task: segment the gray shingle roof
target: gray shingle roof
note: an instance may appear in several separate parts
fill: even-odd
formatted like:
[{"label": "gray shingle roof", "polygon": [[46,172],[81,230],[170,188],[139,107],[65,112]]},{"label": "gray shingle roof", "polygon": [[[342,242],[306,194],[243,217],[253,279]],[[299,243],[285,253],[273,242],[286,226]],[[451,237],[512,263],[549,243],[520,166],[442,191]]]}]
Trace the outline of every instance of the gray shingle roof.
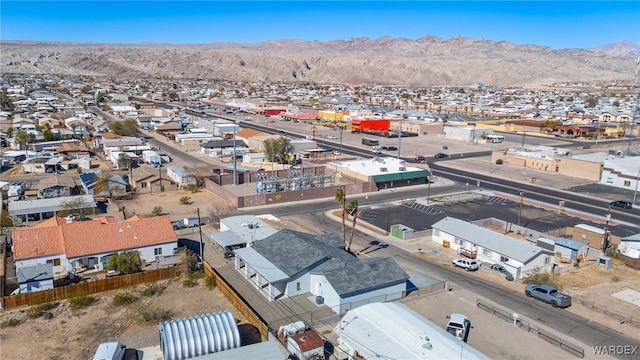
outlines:
[{"label": "gray shingle roof", "polygon": [[28,267],[25,267],[17,269],[17,273],[18,283],[22,284],[27,282],[38,281],[53,279],[53,264],[49,263],[50,264],[40,264]]},{"label": "gray shingle roof", "polygon": [[344,251],[344,244],[337,234],[316,235],[300,232],[289,229],[284,229],[254,244],[252,248],[289,276],[293,276],[315,264],[321,263],[331,259],[338,259],[344,261],[350,258],[355,259],[352,255]]},{"label": "gray shingle roof", "polygon": [[381,258],[359,259],[348,253],[344,249],[344,243],[337,234],[329,234],[317,235],[300,232],[289,229],[284,229],[254,244],[251,248],[288,276],[291,277],[308,268],[313,274],[324,274],[331,285],[340,296],[345,297],[353,293],[405,281],[410,277],[392,258]]},{"label": "gray shingle roof", "polygon": [[432,225],[432,228],[452,235],[481,247],[495,252],[526,264],[541,253],[547,251],[537,246],[510,237],[468,222],[452,217],[447,217]]},{"label": "gray shingle roof", "polygon": [[369,258],[365,259],[359,259],[346,263],[343,267],[324,272],[324,276],[338,294],[343,298],[349,297],[353,293],[357,292],[385,286],[395,283],[405,282],[410,276],[391,258]]}]

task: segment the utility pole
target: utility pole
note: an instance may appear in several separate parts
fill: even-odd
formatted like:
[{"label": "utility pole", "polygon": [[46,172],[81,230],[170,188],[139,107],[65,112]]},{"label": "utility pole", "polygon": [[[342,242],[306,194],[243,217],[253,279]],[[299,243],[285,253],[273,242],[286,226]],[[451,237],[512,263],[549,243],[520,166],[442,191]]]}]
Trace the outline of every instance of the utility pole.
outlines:
[{"label": "utility pole", "polygon": [[606,253],[606,250],[608,246],[608,235],[609,223],[611,219],[611,206],[609,206],[605,215],[605,219],[606,221],[604,230],[604,234],[602,242],[602,250],[603,254]]},{"label": "utility pole", "polygon": [[386,226],[385,231],[386,229],[386,235],[389,235],[390,227],[389,229],[390,217],[390,209],[391,208],[387,207],[386,212]]},{"label": "utility pole", "polygon": [[400,159],[401,157],[401,144],[402,132],[402,128],[400,123],[398,123],[398,151],[397,158]]},{"label": "utility pole", "polygon": [[343,149],[343,130],[341,126],[339,127],[340,131],[339,135],[340,139],[340,152],[342,155]]},{"label": "utility pole", "polygon": [[203,250],[204,252],[204,246],[201,225],[200,211],[198,207],[196,211],[197,213],[198,223],[199,233],[200,249],[200,253],[201,261],[204,261],[204,255]]},{"label": "utility pole", "polygon": [[159,175],[159,180],[160,192],[163,192],[162,177],[161,169],[161,165],[159,163],[158,167]]},{"label": "utility pole", "polygon": [[427,199],[427,205],[431,204],[430,203],[430,199],[431,185],[431,178],[432,174],[430,169],[430,167],[428,171],[429,175],[427,177],[428,186]]},{"label": "utility pole", "polygon": [[233,184],[234,186],[237,185],[237,170],[236,151],[236,130],[237,130],[234,126],[233,143],[233,175],[234,179],[233,180]]},{"label": "utility pole", "polygon": [[522,143],[522,147],[524,147],[525,143],[526,132],[527,131],[523,130]]},{"label": "utility pole", "polygon": [[518,216],[518,221],[517,223],[519,227],[521,224],[521,218],[523,206],[523,201],[525,193],[524,191],[520,191],[520,202]]}]

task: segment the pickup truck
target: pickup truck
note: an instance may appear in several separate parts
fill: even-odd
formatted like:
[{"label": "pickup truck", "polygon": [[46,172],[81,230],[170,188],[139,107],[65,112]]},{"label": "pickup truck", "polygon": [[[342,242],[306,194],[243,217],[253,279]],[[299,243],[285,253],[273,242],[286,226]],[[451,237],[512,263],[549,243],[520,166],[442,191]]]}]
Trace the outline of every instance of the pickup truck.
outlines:
[{"label": "pickup truck", "polygon": [[525,295],[528,297],[532,297],[545,302],[550,303],[554,307],[558,307],[565,308],[571,306],[571,297],[565,294],[560,293],[553,287],[549,285],[539,285],[531,284],[526,286],[525,291]]}]

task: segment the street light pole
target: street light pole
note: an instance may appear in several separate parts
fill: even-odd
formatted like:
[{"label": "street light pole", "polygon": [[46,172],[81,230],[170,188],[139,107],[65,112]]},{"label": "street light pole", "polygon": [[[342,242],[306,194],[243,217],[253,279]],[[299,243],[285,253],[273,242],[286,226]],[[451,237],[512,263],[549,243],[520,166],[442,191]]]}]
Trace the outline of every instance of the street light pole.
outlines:
[{"label": "street light pole", "polygon": [[525,193],[524,191],[520,191],[520,202],[518,216],[518,221],[517,223],[519,227],[521,224],[521,218],[523,206],[523,201]]},{"label": "street light pole", "polygon": [[343,130],[341,126],[339,127],[340,131],[340,135],[339,133],[340,139],[340,152],[342,155],[343,149]]},{"label": "street light pole", "polygon": [[489,157],[489,163],[490,167],[489,169],[489,173],[491,173],[492,169],[492,163],[493,147],[493,143],[494,145],[493,139],[490,139],[491,145],[491,149]]},{"label": "street light pole", "polygon": [[526,132],[527,131],[523,130],[522,145],[523,148],[525,144],[525,142]]}]

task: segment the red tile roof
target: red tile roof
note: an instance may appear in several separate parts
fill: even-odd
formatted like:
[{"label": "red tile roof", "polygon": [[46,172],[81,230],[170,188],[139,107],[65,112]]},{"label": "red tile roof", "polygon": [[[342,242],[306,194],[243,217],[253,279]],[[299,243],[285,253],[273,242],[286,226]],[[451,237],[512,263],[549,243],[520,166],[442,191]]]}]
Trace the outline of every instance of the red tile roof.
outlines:
[{"label": "red tile roof", "polygon": [[14,246],[14,259],[19,260],[61,254],[66,254],[67,259],[96,254],[113,252],[173,242],[177,242],[177,237],[169,219],[167,216],[147,218],[135,217],[122,222],[111,222],[114,217],[104,217],[89,221],[74,221],[68,224],[64,218],[52,218],[36,226],[27,229],[13,230],[12,235]]}]

